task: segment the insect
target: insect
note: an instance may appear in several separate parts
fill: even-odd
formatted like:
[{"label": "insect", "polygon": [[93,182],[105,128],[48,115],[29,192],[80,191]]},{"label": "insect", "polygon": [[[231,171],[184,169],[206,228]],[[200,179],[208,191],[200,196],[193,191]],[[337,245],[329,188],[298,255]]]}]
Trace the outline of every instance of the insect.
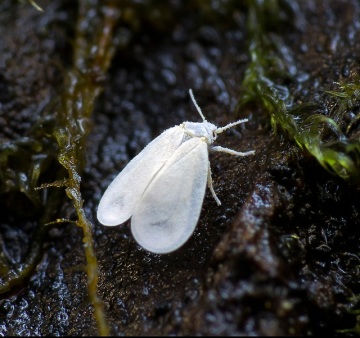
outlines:
[{"label": "insect", "polygon": [[182,246],[193,233],[199,218],[207,184],[217,204],[221,203],[214,190],[212,180],[210,164],[208,157],[209,150],[221,152],[237,156],[253,155],[255,151],[240,152],[219,146],[212,145],[220,133],[237,125],[248,121],[248,119],[239,120],[222,127],[218,127],[207,121],[196,101],[190,88],[190,96],[203,122],[184,122],[165,131],[146,146],[138,155],[134,157],[112,182],[105,191],[99,203],[97,217],[100,223],[107,226],[115,226],[123,223],[131,217],[131,231],[137,243],[150,252],[162,254],[172,252]]}]

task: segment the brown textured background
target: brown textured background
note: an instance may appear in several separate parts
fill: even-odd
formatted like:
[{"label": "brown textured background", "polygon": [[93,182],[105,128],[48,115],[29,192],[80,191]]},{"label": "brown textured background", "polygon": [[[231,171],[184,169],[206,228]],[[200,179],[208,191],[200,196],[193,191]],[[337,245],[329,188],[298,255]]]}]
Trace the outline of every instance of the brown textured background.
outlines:
[{"label": "brown textured background", "polygon": [[[82,190],[87,215],[94,225],[93,231],[100,271],[99,293],[105,304],[105,311],[113,335],[308,335],[317,334],[346,335],[340,330],[355,328],[357,301],[359,290],[359,188],[329,174],[313,159],[285,137],[274,135],[266,111],[255,106],[234,114],[246,65],[249,60],[246,42],[246,6],[238,6],[232,1],[197,1],[196,11],[189,1],[170,1],[157,19],[151,8],[160,6],[156,1],[137,17],[138,22],[121,28],[116,38],[122,39],[104,83],[104,92],[98,101],[93,116],[93,128],[87,143],[87,164],[82,176]],[[195,233],[181,249],[167,256],[147,253],[136,244],[130,234],[129,223],[116,227],[104,227],[96,221],[96,208],[102,193],[118,172],[150,141],[164,130],[185,120],[200,121],[188,95],[188,88],[193,88],[197,100],[208,120],[219,126],[248,116],[249,122],[220,136],[217,144],[242,151],[256,149],[255,157],[238,158],[218,153],[211,155],[214,186],[222,204],[219,208],[207,190],[200,219]],[[12,141],[25,135],[49,103],[56,98],[61,87],[63,71],[71,64],[71,43],[77,14],[75,1],[39,1],[45,13],[38,12],[28,4],[3,0],[0,5],[0,142]],[[29,281],[0,297],[0,335],[97,335],[96,325],[88,299],[81,231],[72,224],[61,224],[50,230],[43,246],[42,258]],[[296,66],[297,81],[288,84],[298,102],[320,102],[326,106],[322,94],[338,81],[358,71],[359,56],[360,6],[358,1],[283,1],[295,14],[295,29],[284,25],[281,35]],[[38,214],[17,214],[18,205],[8,206],[4,201],[8,196],[3,193],[0,202],[7,207],[0,221],[1,248],[16,266],[26,256]],[[74,218],[72,206],[64,197],[64,205],[57,212],[59,217]],[[19,195],[19,204],[28,202]]]}]

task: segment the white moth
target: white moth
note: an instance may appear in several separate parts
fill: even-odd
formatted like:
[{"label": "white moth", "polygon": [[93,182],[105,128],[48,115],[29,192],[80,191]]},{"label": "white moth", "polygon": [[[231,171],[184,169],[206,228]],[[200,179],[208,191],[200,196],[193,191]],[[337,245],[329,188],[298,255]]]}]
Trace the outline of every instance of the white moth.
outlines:
[{"label": "white moth", "polygon": [[210,165],[208,154],[208,149],[238,156],[247,156],[255,153],[255,151],[239,152],[218,146],[212,146],[218,135],[224,131],[249,120],[243,119],[219,128],[206,120],[190,89],[189,93],[195,106],[204,122],[184,122],[165,131],[151,142],[135,157],[128,164],[111,183],[100,200],[97,213],[97,217],[100,223],[107,226],[114,226],[123,223],[131,217],[131,231],[137,243],[150,252],[162,254],[171,252],[182,246],[193,233],[199,218],[207,184],[217,204],[221,204],[213,188]]}]

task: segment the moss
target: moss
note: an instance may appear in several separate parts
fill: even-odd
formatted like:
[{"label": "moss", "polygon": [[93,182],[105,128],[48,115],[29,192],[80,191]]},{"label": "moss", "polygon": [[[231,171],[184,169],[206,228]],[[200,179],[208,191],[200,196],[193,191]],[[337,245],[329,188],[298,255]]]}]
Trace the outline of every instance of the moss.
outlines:
[{"label": "moss", "polygon": [[[78,219],[73,222],[82,229],[85,254],[87,262],[86,267],[89,292],[100,334],[109,335],[109,328],[104,314],[102,302],[97,293],[98,267],[92,235],[92,225],[85,215],[80,187],[81,178],[80,174],[85,167],[85,143],[91,129],[90,117],[93,111],[95,102],[102,90],[102,82],[107,72],[116,48],[113,37],[120,15],[120,11],[113,2],[101,1],[79,1],[78,18],[73,46],[73,67],[64,74],[64,82],[61,94],[47,108],[47,114],[32,129],[27,137],[2,144],[0,148],[0,166],[1,194],[8,198],[10,192],[22,192],[34,206],[37,212],[42,214],[25,262],[19,267],[13,267],[2,253],[0,257],[2,283],[0,287],[0,293],[8,292],[16,285],[23,283],[31,274],[39,260],[43,241],[49,227],[65,220],[54,220],[54,211],[58,210],[62,200],[61,189],[53,188],[65,188],[66,195],[72,200]],[[50,188],[46,201],[42,204],[39,190]],[[54,173],[52,183],[43,183],[52,178],[45,172],[49,166]],[[23,214],[23,210],[17,209],[18,213]],[[96,25],[91,22],[97,20]]]},{"label": "moss", "polygon": [[274,1],[269,2],[249,1],[248,29],[249,35],[249,53],[251,59],[246,71],[242,86],[244,94],[239,103],[240,106],[250,101],[255,101],[260,103],[270,115],[272,125],[276,132],[279,128],[287,133],[290,138],[294,140],[301,149],[306,150],[327,170],[333,174],[354,182],[360,182],[360,143],[358,138],[348,138],[347,133],[358,120],[358,117],[351,121],[343,130],[337,122],[339,115],[349,111],[359,104],[360,83],[356,77],[351,83],[341,83],[339,92],[329,92],[337,101],[334,109],[326,117],[323,107],[317,104],[308,103],[296,105],[293,104],[294,98],[286,85],[275,83],[275,78],[282,80],[284,84],[289,79],[294,80],[294,70],[296,66],[291,55],[287,55],[287,49],[281,37],[268,31],[269,26],[274,32],[282,19],[277,9],[281,1]]},{"label": "moss", "polygon": [[[92,225],[85,215],[80,188],[81,177],[80,173],[85,165],[85,142],[90,130],[89,120],[93,111],[95,102],[102,90],[100,79],[104,78],[116,49],[113,43],[113,34],[121,12],[111,2],[93,3],[82,1],[79,6],[79,13],[74,47],[74,69],[69,71],[65,80],[65,91],[61,97],[58,123],[59,127],[55,129],[54,134],[59,146],[58,162],[67,170],[68,178],[65,182],[66,194],[73,202],[78,218],[76,224],[82,228],[84,236],[83,241],[87,263],[86,268],[88,279],[89,295],[92,302],[100,334],[109,335],[109,328],[105,318],[102,301],[97,294],[98,268],[92,235]],[[100,23],[95,30],[89,33],[88,28],[92,10],[96,10],[98,14],[96,18]]]},{"label": "moss", "polygon": [[[37,1],[31,0],[25,0],[30,4],[36,9],[39,11],[43,11],[43,9],[35,2]],[[23,0],[17,0],[23,2],[25,1]]]},{"label": "moss", "polygon": [[[69,70],[63,70],[63,82],[58,95],[45,107],[43,115],[29,131],[25,137],[0,144],[0,197],[3,203],[7,205],[7,211],[9,215],[33,216],[37,223],[26,258],[19,266],[14,266],[1,250],[0,255],[0,293],[10,292],[15,286],[24,284],[31,275],[40,259],[43,242],[49,228],[61,222],[73,222],[82,229],[90,300],[93,305],[100,335],[109,335],[109,329],[103,309],[103,304],[97,293],[98,267],[92,235],[92,225],[85,215],[80,187],[81,175],[86,163],[86,141],[91,129],[91,119],[96,100],[102,91],[102,86],[114,54],[117,48],[126,46],[133,32],[143,29],[142,25],[150,25],[154,30],[167,31],[169,24],[174,22],[174,13],[171,8],[158,1],[152,1],[147,4],[136,4],[131,1],[121,3],[110,1],[84,1],[77,2],[78,14],[73,36],[72,64]],[[74,221],[56,218],[57,211],[63,202],[64,190],[68,198],[72,201],[77,217]],[[34,0],[26,1],[38,10],[42,10]],[[46,198],[42,198],[41,189],[47,189]],[[121,15],[123,25],[118,28],[118,22]],[[28,215],[28,209],[32,215]]]}]

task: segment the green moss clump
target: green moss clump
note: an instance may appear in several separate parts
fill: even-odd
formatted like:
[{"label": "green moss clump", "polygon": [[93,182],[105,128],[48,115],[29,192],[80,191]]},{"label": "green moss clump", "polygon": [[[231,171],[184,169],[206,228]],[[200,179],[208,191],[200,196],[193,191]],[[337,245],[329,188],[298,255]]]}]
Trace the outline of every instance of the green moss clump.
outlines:
[{"label": "green moss clump", "polygon": [[[279,35],[268,33],[267,27],[275,27],[280,21],[277,9],[280,1],[274,1],[269,2],[249,1],[248,29],[249,33],[249,52],[251,60],[246,71],[242,86],[244,94],[239,102],[240,106],[250,101],[260,102],[270,114],[272,126],[276,130],[280,128],[285,131],[297,143],[300,148],[308,151],[327,170],[333,174],[353,182],[360,182],[360,143],[359,138],[350,138],[342,130],[336,120],[340,112],[348,111],[359,104],[360,83],[357,77],[352,83],[340,85],[340,92],[330,92],[338,101],[335,109],[327,117],[323,112],[323,108],[317,104],[302,104],[297,106],[293,106],[293,99],[287,87],[274,83],[273,78],[288,79],[293,77],[292,69],[296,68],[290,55],[284,55],[287,51],[285,45]],[[345,128],[348,132],[358,118],[358,117]],[[272,5],[276,8],[270,11]],[[273,14],[268,15],[269,11]]]}]

